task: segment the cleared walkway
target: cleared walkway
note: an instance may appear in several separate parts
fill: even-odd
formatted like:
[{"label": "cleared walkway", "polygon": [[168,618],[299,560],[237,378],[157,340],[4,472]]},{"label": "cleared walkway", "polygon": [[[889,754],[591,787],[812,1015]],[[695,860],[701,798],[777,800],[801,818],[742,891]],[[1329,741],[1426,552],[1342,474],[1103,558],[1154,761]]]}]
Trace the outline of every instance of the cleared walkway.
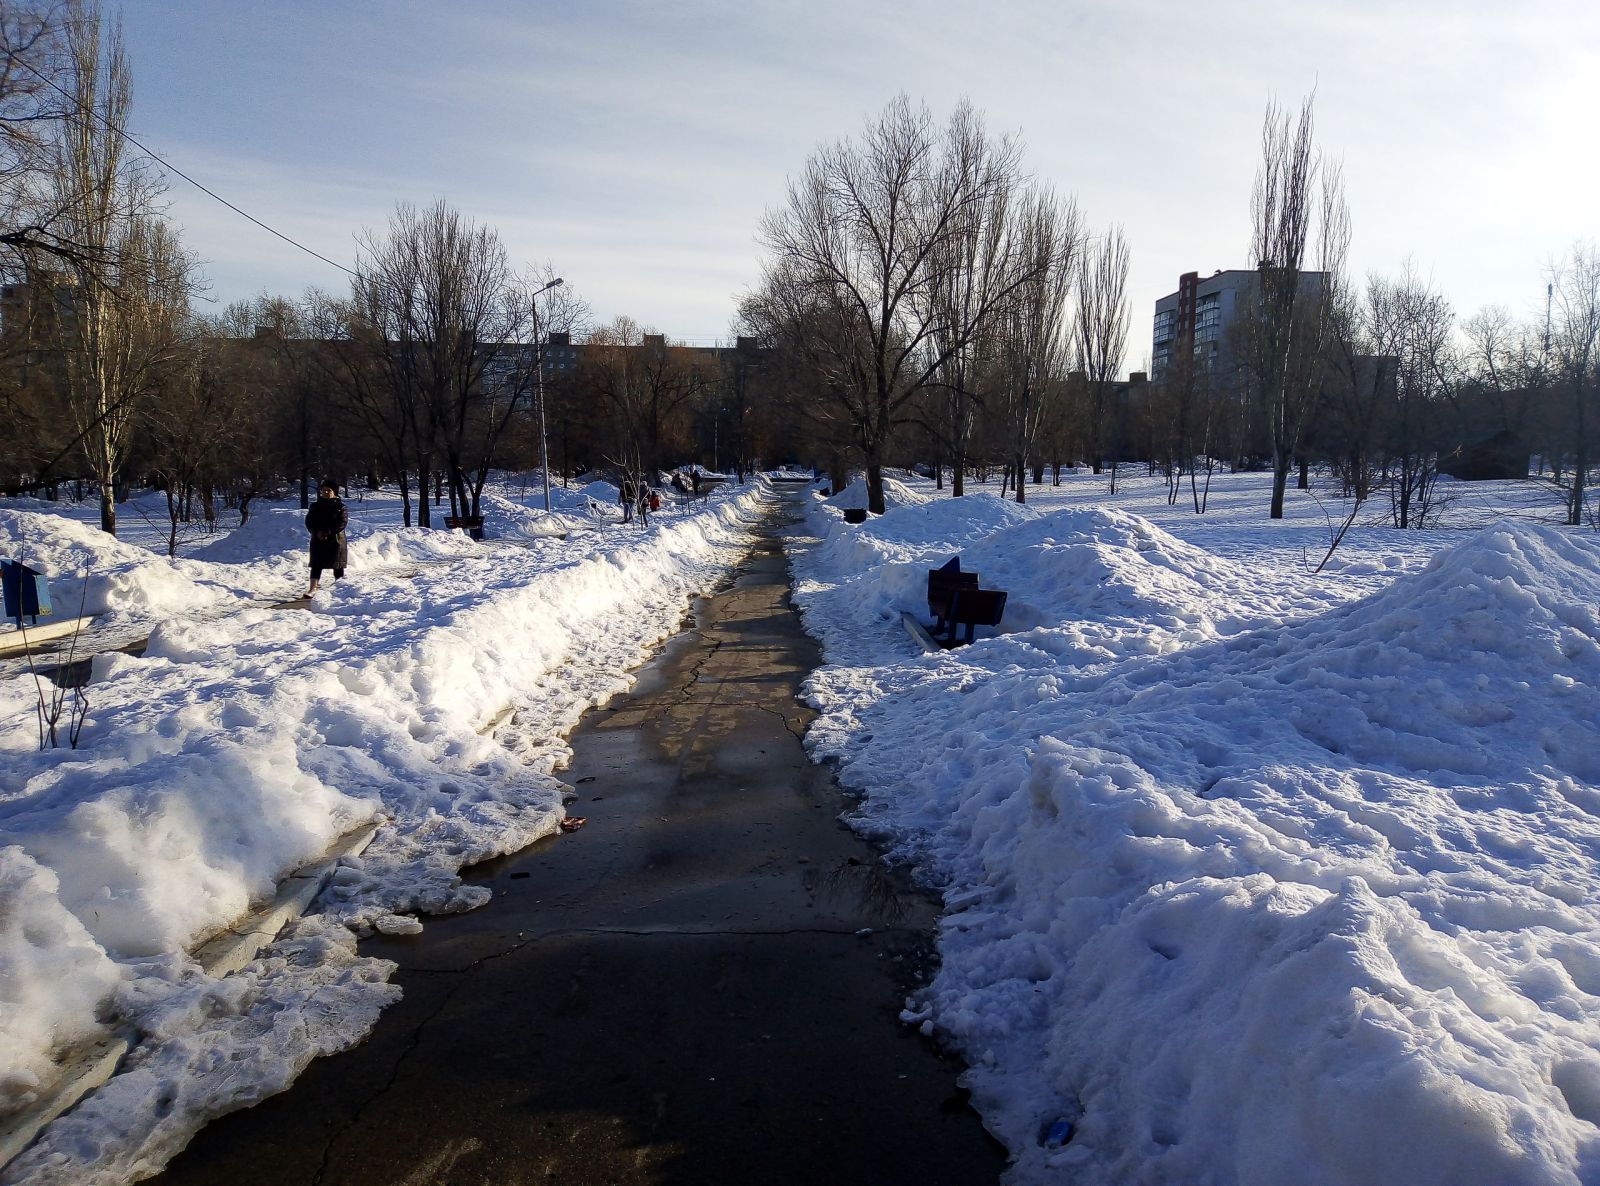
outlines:
[{"label": "cleared walkway", "polygon": [[592,713],[574,736],[572,813],[588,816],[589,826],[475,871],[497,893],[493,903],[466,916],[431,920],[420,937],[369,942],[364,949],[398,961],[405,995],[360,1048],[314,1064],[289,1093],[212,1124],[158,1181],[167,1183],[448,1184],[593,1183],[736,1184],[995,1183],[1005,1162],[955,1084],[959,1068],[896,1018],[906,991],[926,969],[933,904],[881,869],[874,852],[835,820],[844,805],[827,771],[808,762],[799,741],[809,714],[794,695],[819,658],[789,605],[777,519],[731,589],[697,606],[697,621],[643,672],[633,692]]}]

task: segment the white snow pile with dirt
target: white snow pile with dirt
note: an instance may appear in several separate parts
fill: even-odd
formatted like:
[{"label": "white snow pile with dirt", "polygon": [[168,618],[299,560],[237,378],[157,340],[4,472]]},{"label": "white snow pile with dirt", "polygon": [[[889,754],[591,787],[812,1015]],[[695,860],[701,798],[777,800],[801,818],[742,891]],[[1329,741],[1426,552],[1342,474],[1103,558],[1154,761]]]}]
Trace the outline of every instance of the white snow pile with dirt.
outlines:
[{"label": "white snow pile with dirt", "polygon": [[[916,864],[945,897],[938,976],[906,1014],[964,1052],[975,1104],[1015,1157],[1008,1183],[1453,1186],[1600,1182],[1600,644],[1600,549],[1591,535],[1509,521],[1441,542],[1388,533],[1373,593],[1344,576],[1251,561],[1236,524],[1228,527],[1229,560],[1124,511],[1069,507],[1005,519],[987,508],[955,521],[942,548],[923,507],[874,520],[875,565],[853,529],[817,504],[796,591],[830,661],[809,685],[821,715],[807,740],[863,796],[852,822]],[[968,647],[924,657],[894,620],[901,608],[925,615],[925,570],[954,555],[1012,598],[1000,630]]]},{"label": "white snow pile with dirt", "polygon": [[79,610],[88,615],[156,613],[179,606],[191,611],[217,607],[239,596],[241,591],[218,582],[209,565],[152,555],[150,549],[117,541],[94,526],[49,513],[0,507],[0,552],[46,574],[56,615],[63,617],[78,616]]},{"label": "white snow pile with dirt", "polygon": [[[825,500],[825,504],[840,511],[847,509],[865,510],[869,505],[869,492],[865,477],[857,477],[846,487]],[[928,501],[928,497],[920,493],[905,483],[884,475],[883,480],[884,498],[887,509],[920,504]]]},{"label": "white snow pile with dirt", "polygon": [[[303,590],[307,574],[304,510],[259,504],[246,523],[225,535],[206,536],[176,559],[165,556],[165,526],[123,533],[143,541],[135,544],[103,533],[96,525],[54,513],[0,507],[0,553],[23,561],[47,575],[56,616],[96,615],[104,625],[230,611],[242,602],[290,597]],[[443,562],[472,555],[476,546],[465,534],[381,525],[357,517],[361,508],[351,506],[352,520],[348,533],[351,567],[413,568],[420,563]]]},{"label": "white snow pile with dirt", "polygon": [[485,489],[480,500],[485,536],[489,538],[514,539],[533,539],[564,536],[574,531],[587,529],[587,513],[582,516],[554,511],[556,503],[552,498],[552,511],[548,513],[503,497]]},{"label": "white snow pile with dirt", "polygon": [[[416,915],[473,909],[489,892],[460,881],[463,866],[518,849],[556,829],[565,813],[553,768],[566,757],[562,739],[584,709],[623,689],[652,646],[676,630],[692,596],[715,585],[745,551],[768,489],[757,482],[638,525],[521,542],[473,542],[460,532],[375,527],[352,519],[351,570],[321,590],[308,611],[269,608],[252,595],[272,578],[279,596],[297,593],[305,578],[299,509],[258,510],[236,543],[208,549],[230,561],[170,560],[54,515],[0,510],[0,530],[28,541],[29,557],[57,577],[84,570],[117,578],[98,587],[109,612],[156,621],[143,656],[107,653],[94,658],[86,724],[78,747],[39,750],[36,684],[18,660],[0,670],[0,1120],[51,1090],[65,1055],[110,1024],[134,1025],[149,1036],[138,1057],[139,1073],[58,1123],[9,1171],[6,1181],[112,1183],[171,1157],[205,1119],[283,1088],[313,1055],[358,1041],[394,994],[386,963],[355,957],[349,932],[417,930]],[[240,976],[213,982],[184,954],[270,896],[280,878],[323,854],[338,837],[375,820],[383,825],[363,856],[346,860],[321,904],[321,930],[299,932]],[[167,601],[140,592],[163,585],[211,591],[210,617],[173,616]],[[174,1109],[148,1116],[152,1075]],[[249,572],[230,587],[216,573]]]},{"label": "white snow pile with dirt", "polygon": [[307,547],[307,530],[304,525],[305,512],[298,508],[258,507],[245,522],[225,535],[191,550],[190,558],[216,563],[247,564],[274,557],[293,557],[298,563]]}]

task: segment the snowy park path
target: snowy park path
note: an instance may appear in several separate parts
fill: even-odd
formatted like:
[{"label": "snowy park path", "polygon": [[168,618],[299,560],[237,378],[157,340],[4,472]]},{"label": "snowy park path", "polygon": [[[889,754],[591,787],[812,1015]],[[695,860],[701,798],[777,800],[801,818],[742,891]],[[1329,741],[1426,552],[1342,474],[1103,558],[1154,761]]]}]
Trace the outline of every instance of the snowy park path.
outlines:
[{"label": "snowy park path", "polygon": [[472,879],[496,895],[484,910],[432,921],[420,935],[373,940],[366,950],[397,962],[404,995],[356,1050],[314,1063],[289,1092],[211,1125],[169,1167],[161,1183],[390,1183],[410,1180],[524,1182],[783,1182],[996,1181],[1004,1164],[955,1085],[956,1069],[896,1017],[928,950],[933,904],[884,875],[875,851],[836,822],[843,802],[827,770],[811,764],[799,742],[811,714],[794,697],[818,657],[792,609],[774,521],[732,587],[700,604],[696,626],[674,640],[627,694],[592,712],[570,740],[576,757],[564,777],[579,795],[568,810],[589,817],[589,827],[479,868]]}]

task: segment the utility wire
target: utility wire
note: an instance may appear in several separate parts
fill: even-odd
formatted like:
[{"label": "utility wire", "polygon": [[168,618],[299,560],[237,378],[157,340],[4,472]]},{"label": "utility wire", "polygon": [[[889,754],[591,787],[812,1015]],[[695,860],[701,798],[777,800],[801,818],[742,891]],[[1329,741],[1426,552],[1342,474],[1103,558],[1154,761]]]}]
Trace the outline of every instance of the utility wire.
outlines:
[{"label": "utility wire", "polygon": [[[92,107],[87,109],[90,115],[164,168],[184,179],[204,193],[249,221],[294,247],[354,277],[358,274],[261,221],[172,164],[123,129],[114,124]],[[13,59],[62,95],[77,108],[79,119],[84,108],[75,97],[46,75],[25,60]]]}]

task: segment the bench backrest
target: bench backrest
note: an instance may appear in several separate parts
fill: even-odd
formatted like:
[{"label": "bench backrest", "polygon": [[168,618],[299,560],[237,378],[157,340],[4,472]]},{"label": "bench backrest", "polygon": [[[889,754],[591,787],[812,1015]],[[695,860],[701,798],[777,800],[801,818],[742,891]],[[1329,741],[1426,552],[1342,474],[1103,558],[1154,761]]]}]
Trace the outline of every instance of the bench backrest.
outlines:
[{"label": "bench backrest", "polygon": [[976,588],[979,583],[979,574],[975,572],[961,571],[952,572],[941,569],[928,572],[928,589],[930,597],[938,592],[947,596],[952,591],[963,588]]}]

